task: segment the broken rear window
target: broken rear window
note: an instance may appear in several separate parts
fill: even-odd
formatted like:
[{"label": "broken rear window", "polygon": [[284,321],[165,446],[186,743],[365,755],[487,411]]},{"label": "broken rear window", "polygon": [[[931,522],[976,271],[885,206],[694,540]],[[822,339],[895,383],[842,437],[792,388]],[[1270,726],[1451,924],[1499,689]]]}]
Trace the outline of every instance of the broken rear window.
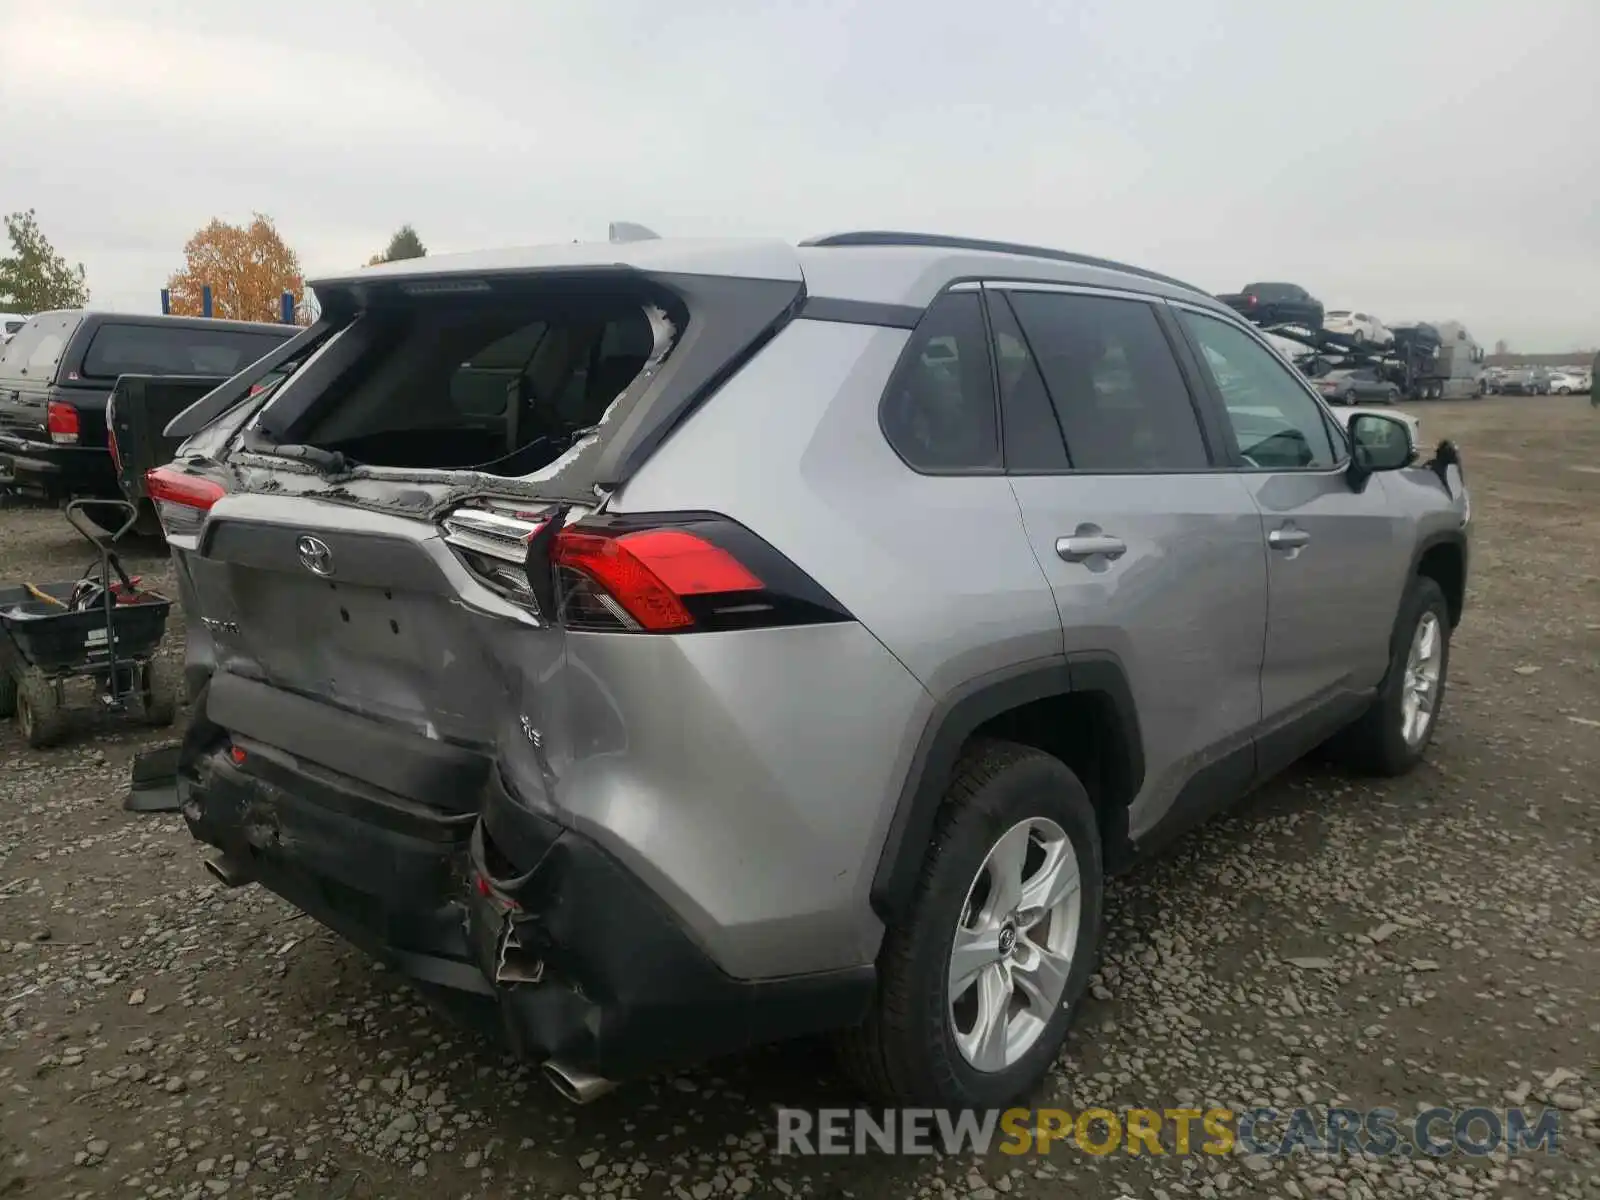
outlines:
[{"label": "broken rear window", "polygon": [[610,405],[647,366],[658,337],[647,306],[637,296],[591,297],[555,308],[549,297],[466,304],[416,302],[366,311],[347,332],[348,344],[329,348],[330,365],[312,385],[320,389],[292,441],[341,454],[354,465],[443,470],[475,469],[508,476],[526,475],[553,461],[600,423]]}]

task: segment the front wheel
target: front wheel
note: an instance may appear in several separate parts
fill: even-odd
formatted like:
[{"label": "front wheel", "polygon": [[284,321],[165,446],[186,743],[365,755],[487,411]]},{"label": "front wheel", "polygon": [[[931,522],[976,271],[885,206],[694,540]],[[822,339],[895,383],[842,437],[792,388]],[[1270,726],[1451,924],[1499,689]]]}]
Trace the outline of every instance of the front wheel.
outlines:
[{"label": "front wheel", "polygon": [[1091,800],[1076,775],[1057,758],[1013,742],[985,741],[970,746],[956,766],[909,910],[888,927],[880,956],[878,993],[865,1025],[838,1037],[840,1063],[864,1090],[883,1103],[955,1108],[1001,1108],[1034,1088],[1052,1066],[1092,971],[1100,937],[1103,879],[1099,833]]},{"label": "front wheel", "polygon": [[1420,761],[1432,739],[1446,689],[1451,629],[1449,607],[1440,585],[1431,578],[1416,575],[1404,595],[1391,640],[1391,657],[1385,681],[1366,713],[1329,744],[1336,758],[1359,771],[1382,776],[1397,776],[1408,772]]}]

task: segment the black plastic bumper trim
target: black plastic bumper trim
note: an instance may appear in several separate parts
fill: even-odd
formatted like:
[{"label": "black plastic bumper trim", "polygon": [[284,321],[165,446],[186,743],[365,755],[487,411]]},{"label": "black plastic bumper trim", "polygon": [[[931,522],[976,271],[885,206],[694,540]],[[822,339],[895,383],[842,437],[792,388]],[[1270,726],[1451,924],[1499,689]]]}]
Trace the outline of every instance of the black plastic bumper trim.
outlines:
[{"label": "black plastic bumper trim", "polygon": [[[327,781],[307,775],[296,783],[292,764],[273,763],[268,780],[246,750],[246,771],[215,743],[200,751],[188,747],[179,775],[185,816],[193,835],[247,863],[255,878],[367,952],[413,978],[448,989],[464,1002],[450,1007],[499,1033],[516,1054],[533,1061],[554,1057],[609,1078],[624,1078],[803,1035],[852,1026],[864,1019],[877,982],[873,965],[772,980],[738,980],[723,973],[647,886],[593,841],[516,801],[495,770],[479,793],[483,817],[437,813],[433,837],[403,825],[413,817],[396,806],[341,809],[330,801]],[[514,934],[523,965],[538,964],[539,982],[496,982],[508,934]]]}]

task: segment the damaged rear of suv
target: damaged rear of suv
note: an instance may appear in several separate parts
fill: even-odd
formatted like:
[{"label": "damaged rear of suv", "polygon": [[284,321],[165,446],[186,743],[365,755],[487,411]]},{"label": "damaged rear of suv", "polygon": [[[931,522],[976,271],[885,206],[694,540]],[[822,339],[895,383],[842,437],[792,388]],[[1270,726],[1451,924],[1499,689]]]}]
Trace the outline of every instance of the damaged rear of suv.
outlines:
[{"label": "damaged rear of suv", "polygon": [[1256,331],[1201,291],[1153,273],[1058,251],[916,235],[866,233],[804,243],[635,241],[406,261],[316,283],[321,320],[175,419],[179,458],[148,476],[189,618],[186,673],[194,715],[175,757],[176,803],[224,884],[261,883],[386,962],[492,1020],[508,1044],[579,1101],[626,1077],[796,1035],[831,1032],[857,1081],[889,1102],[988,1107],[1014,1100],[1048,1072],[1095,965],[1105,875],[1337,733],[1350,760],[1390,774],[1411,768],[1430,740],[1465,588],[1467,496],[1453,447],[1421,464],[1410,425],[1370,412],[1344,426]]},{"label": "damaged rear of suv", "polygon": [[[191,630],[186,671],[195,711],[178,763],[182,811],[194,835],[221,851],[209,866],[227,884],[258,881],[417,979],[498,1000],[507,1039],[576,1095],[589,1080],[858,1020],[871,986],[870,955],[828,951],[827,912],[787,969],[770,919],[721,919],[715,909],[746,903],[701,877],[736,848],[734,806],[762,805],[763,764],[737,743],[739,674],[797,653],[885,675],[875,686],[914,696],[920,689],[823,589],[750,529],[715,511],[609,514],[605,500],[661,440],[796,313],[805,295],[792,248],[756,246],[719,254],[632,249],[639,265],[619,265],[605,246],[442,273],[376,270],[316,285],[324,310],[316,326],[179,417],[167,432],[190,437],[176,461],[147,479],[175,559]],[[764,633],[781,642],[741,664],[723,635]],[[686,721],[681,707],[718,690],[729,710]],[[786,818],[743,822],[776,846]],[[293,372],[264,393],[252,387],[288,364]]]}]

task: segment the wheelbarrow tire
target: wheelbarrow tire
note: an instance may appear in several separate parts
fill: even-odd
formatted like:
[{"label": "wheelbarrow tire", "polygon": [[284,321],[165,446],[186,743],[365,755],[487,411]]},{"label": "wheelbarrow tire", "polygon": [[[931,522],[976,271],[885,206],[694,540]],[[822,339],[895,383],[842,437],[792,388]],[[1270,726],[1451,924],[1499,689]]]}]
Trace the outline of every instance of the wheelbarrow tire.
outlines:
[{"label": "wheelbarrow tire", "polygon": [[0,719],[8,719],[16,716],[17,690],[17,683],[10,671],[0,666]]},{"label": "wheelbarrow tire", "polygon": [[66,731],[66,723],[54,681],[30,672],[17,682],[16,715],[20,731],[29,746],[38,749],[48,748],[58,743]]},{"label": "wheelbarrow tire", "polygon": [[155,727],[167,727],[173,723],[177,713],[179,677],[170,665],[160,660],[153,660],[140,670],[140,689],[144,722]]}]

